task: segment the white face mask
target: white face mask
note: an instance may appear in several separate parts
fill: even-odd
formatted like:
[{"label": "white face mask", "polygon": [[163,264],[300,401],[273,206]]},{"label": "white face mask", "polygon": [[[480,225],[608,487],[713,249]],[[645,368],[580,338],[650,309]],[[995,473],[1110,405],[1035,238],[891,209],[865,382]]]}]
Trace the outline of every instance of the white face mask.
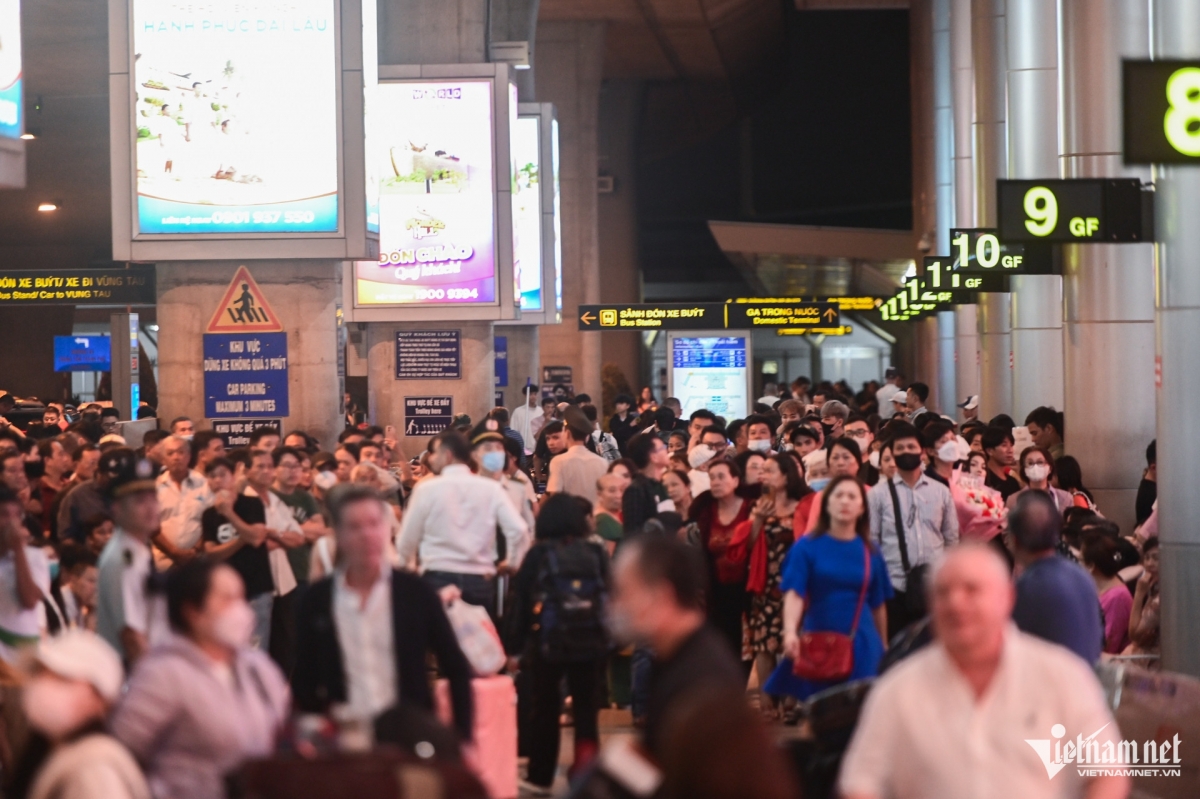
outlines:
[{"label": "white face mask", "polygon": [[693,448],[688,455],[688,461],[690,466],[694,469],[698,469],[702,466],[710,461],[715,456],[715,452],[711,448],[706,445],[700,444]]},{"label": "white face mask", "polygon": [[771,449],[771,443],[769,439],[749,440],[747,446],[750,451],[764,453]]},{"label": "white face mask", "polygon": [[80,728],[89,720],[81,706],[82,694],[94,689],[84,683],[68,682],[42,677],[31,680],[26,686],[22,695],[22,704],[31,726],[54,741],[62,740]]},{"label": "white face mask", "polygon": [[1026,467],[1026,475],[1030,482],[1039,482],[1045,480],[1049,475],[1049,466],[1046,464],[1033,464]]},{"label": "white face mask", "polygon": [[938,459],[943,462],[952,463],[958,460],[958,446],[957,441],[949,441],[940,446],[936,453]]},{"label": "white face mask", "polygon": [[878,469],[880,465],[880,451],[871,451],[868,457],[868,463],[872,466]]},{"label": "white face mask", "polygon": [[219,615],[213,624],[212,631],[213,638],[219,643],[232,649],[240,649],[249,646],[256,622],[255,614],[248,604],[243,601],[232,605]]}]

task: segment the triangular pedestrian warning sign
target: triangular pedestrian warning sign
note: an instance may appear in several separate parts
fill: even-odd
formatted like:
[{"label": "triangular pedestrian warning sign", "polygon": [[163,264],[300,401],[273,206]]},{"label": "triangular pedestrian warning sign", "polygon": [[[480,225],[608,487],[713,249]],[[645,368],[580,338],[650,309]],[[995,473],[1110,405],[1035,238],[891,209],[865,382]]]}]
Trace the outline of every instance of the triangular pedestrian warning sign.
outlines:
[{"label": "triangular pedestrian warning sign", "polygon": [[240,266],[224,295],[206,329],[206,333],[273,332],[283,332],[283,326],[267,302],[261,290],[245,266]]}]

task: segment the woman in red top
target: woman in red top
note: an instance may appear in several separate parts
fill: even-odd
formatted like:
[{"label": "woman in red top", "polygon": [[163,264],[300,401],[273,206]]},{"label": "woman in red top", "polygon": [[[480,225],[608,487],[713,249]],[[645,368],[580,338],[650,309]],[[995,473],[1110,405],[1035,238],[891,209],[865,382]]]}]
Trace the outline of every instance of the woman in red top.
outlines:
[{"label": "woman in red top", "polygon": [[707,612],[709,622],[726,638],[735,656],[740,658],[742,648],[743,618],[746,602],[747,566],[744,547],[738,560],[731,560],[729,550],[736,527],[748,520],[753,503],[737,494],[742,474],[733,461],[721,460],[709,466],[710,489],[696,497],[691,506],[689,519],[696,524],[709,568],[710,584]]}]

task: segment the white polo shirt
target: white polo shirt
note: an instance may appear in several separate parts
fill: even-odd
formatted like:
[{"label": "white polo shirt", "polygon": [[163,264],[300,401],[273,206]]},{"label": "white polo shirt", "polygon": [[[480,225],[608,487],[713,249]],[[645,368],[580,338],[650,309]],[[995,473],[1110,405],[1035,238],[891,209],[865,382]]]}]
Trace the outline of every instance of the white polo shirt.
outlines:
[{"label": "white polo shirt", "polygon": [[[972,688],[937,641],[900,664],[880,679],[869,695],[841,769],[839,784],[841,794],[889,799],[1071,799],[1082,796],[1087,786],[1074,765],[1067,765],[1052,777],[1031,741],[1045,742],[1052,757],[1055,745],[1093,736],[1101,744],[1121,738],[1097,678],[1086,663],[1068,650],[1022,633],[1012,624],[1006,632],[1001,664],[982,698],[977,701]],[[1051,731],[1057,725],[1065,726],[1065,736],[1057,740]]]}]

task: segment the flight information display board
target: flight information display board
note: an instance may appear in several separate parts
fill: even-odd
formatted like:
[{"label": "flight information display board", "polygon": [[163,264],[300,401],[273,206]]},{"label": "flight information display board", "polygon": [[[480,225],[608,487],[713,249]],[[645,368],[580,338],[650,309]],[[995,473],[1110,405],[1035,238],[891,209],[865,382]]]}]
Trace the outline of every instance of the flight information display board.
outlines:
[{"label": "flight information display board", "polygon": [[668,375],[668,392],[680,400],[683,416],[689,416],[693,411],[705,408],[727,419],[744,418],[751,407],[750,365],[752,361],[749,335],[691,335],[670,333],[668,339],[668,356],[671,364]]}]

